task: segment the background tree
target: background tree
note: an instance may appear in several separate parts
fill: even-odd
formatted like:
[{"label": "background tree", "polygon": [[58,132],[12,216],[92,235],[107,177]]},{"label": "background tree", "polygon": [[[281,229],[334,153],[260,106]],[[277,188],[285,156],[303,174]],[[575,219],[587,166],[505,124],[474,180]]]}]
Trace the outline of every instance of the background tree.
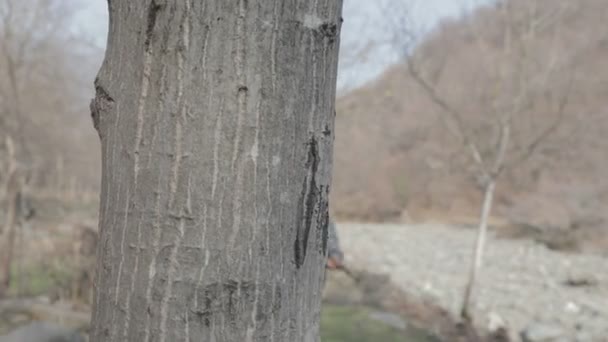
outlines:
[{"label": "background tree", "polygon": [[[7,151],[4,141],[6,136],[11,136],[15,144],[15,156],[21,167],[31,171],[33,183],[40,186],[55,186],[78,174],[93,174],[90,178],[80,176],[79,183],[93,183],[99,178],[92,171],[99,167],[82,156],[93,155],[94,162],[98,158],[88,151],[96,149],[96,142],[75,144],[74,141],[87,141],[80,137],[94,134],[89,121],[82,117],[82,111],[86,109],[86,98],[90,98],[90,90],[85,86],[97,63],[99,51],[86,42],[83,36],[74,30],[74,17],[78,10],[77,2],[73,0],[7,0],[0,3],[0,74],[4,76],[0,81],[0,156],[5,158]],[[65,129],[65,122],[70,122],[70,129]]]},{"label": "background tree", "polygon": [[335,90],[342,1],[331,0],[309,1],[118,1],[109,2],[110,26],[106,56],[95,83],[97,95],[91,105],[93,120],[101,140],[103,165],[96,295],[93,312],[92,341],[318,341],[320,304],[327,238],[328,204],[333,139]]},{"label": "background tree", "polygon": [[[482,264],[489,219],[497,184],[504,174],[514,171],[534,156],[536,152],[559,128],[566,117],[572,82],[582,49],[568,51],[561,36],[561,20],[577,7],[564,0],[550,11],[542,11],[542,0],[524,2],[502,1],[492,5],[498,8],[499,21],[491,25],[483,21],[488,17],[480,14],[467,21],[467,37],[474,42],[475,50],[467,53],[477,60],[477,70],[460,70],[449,68],[451,48],[447,41],[440,51],[434,51],[432,56],[422,42],[421,36],[426,33],[408,13],[392,15],[389,21],[394,36],[391,40],[403,50],[408,75],[425,93],[435,106],[440,124],[462,145],[461,154],[450,161],[453,165],[468,171],[483,194],[477,237],[461,310],[462,319],[472,321],[471,307],[474,289]],[[459,77],[461,88],[447,88],[441,80],[446,77]],[[494,27],[493,32],[481,31],[490,26]]]},{"label": "background tree", "polygon": [[[16,199],[40,195],[46,189],[56,199],[65,189],[67,184],[88,183],[90,188],[97,188],[96,177],[87,176],[96,162],[90,163],[80,156],[96,154],[81,152],[95,150],[95,143],[74,144],[83,136],[93,133],[91,128],[82,124],[90,125],[89,120],[82,120],[81,112],[87,108],[77,104],[86,102],[85,98],[90,97],[83,86],[90,65],[91,49],[78,34],[73,32],[72,18],[77,9],[73,0],[5,0],[0,3],[0,84],[0,201],[4,210],[0,214],[4,222],[0,227],[0,257],[3,269],[0,278],[8,287],[13,254],[19,254],[19,249],[13,246],[20,230],[18,226],[21,219],[14,209],[19,207]],[[36,185],[26,191],[25,184]],[[81,176],[78,182],[74,181],[77,175]]]}]

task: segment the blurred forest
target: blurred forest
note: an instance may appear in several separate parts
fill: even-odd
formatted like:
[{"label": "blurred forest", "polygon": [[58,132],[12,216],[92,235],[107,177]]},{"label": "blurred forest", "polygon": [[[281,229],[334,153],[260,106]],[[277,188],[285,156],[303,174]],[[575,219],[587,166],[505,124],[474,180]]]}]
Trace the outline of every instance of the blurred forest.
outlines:
[{"label": "blurred forest", "polygon": [[104,52],[90,43],[74,29],[73,17],[79,6],[69,1],[23,1],[7,0],[0,3],[0,84],[0,132],[2,143],[1,155],[4,168],[8,162],[7,139],[13,140],[15,147],[15,157],[21,170],[28,173],[30,185],[39,188],[67,188],[71,186],[93,191],[98,189],[100,176],[100,158],[99,145],[88,114],[88,105],[93,92],[91,84]]},{"label": "blurred forest", "polygon": [[[603,0],[575,1],[512,1],[508,2],[516,7],[520,23],[505,21],[497,5],[487,5],[461,17],[445,20],[419,43],[412,54],[421,57],[425,70],[434,73],[436,87],[477,124],[476,129],[492,131],[491,123],[482,123],[487,114],[487,96],[481,91],[496,86],[493,71],[486,67],[502,52],[504,34],[515,24],[535,24],[534,34],[527,37],[526,60],[533,61],[526,67],[531,69],[558,59],[548,81],[528,109],[516,132],[524,140],[534,140],[534,134],[525,129],[543,121],[554,122],[549,102],[541,96],[567,97],[567,105],[559,125],[526,163],[508,172],[497,192],[496,221],[543,228],[598,230],[606,224],[604,207],[608,200],[608,185],[602,176],[608,167],[604,157],[608,141],[601,138],[608,125],[608,115],[603,105],[603,90],[606,86],[604,53],[608,47],[608,30],[599,25],[608,14]],[[463,163],[467,162],[454,138],[447,133],[437,114],[440,109],[415,82],[404,64],[396,64],[376,80],[341,96],[338,101],[332,206],[334,214],[342,220],[391,221],[406,219],[421,221],[432,219],[466,224],[477,215],[481,194]],[[100,158],[97,138],[90,120],[88,106],[92,91],[91,84],[103,52],[72,29],[71,19],[78,6],[68,1],[41,1],[36,11],[29,11],[27,2],[13,1],[3,2],[1,10],[0,47],[0,88],[1,182],[6,185],[10,158],[6,139],[12,140],[19,169],[28,174],[28,184],[39,189],[62,189],[43,192],[57,194],[72,190],[95,193],[99,188]],[[546,14],[537,24],[531,16],[539,13]],[[512,89],[503,91],[502,97],[514,96]],[[515,67],[519,59],[513,59],[509,67]]]},{"label": "blurred forest", "polygon": [[[556,230],[587,245],[603,248],[607,245],[607,225],[608,184],[603,176],[608,170],[606,159],[608,116],[604,102],[608,76],[607,61],[604,57],[608,51],[608,29],[600,24],[608,18],[608,8],[603,0],[573,1],[538,1],[512,0],[504,5],[487,5],[461,17],[444,21],[413,49],[412,58],[420,61],[418,68],[430,78],[439,95],[462,113],[476,143],[488,148],[494,145],[495,122],[488,119],[496,109],[515,100],[530,79],[529,101],[514,120],[513,140],[528,146],[539,140],[534,153],[517,167],[507,170],[497,190],[492,222],[516,231],[525,230],[530,234]],[[378,79],[339,98],[338,102],[332,206],[336,216],[353,221],[435,221],[468,225],[476,222],[483,193],[476,179],[470,173],[471,164],[458,141],[445,126],[439,113],[442,109],[420,86],[408,70],[408,62],[391,67]],[[498,81],[501,72],[523,76],[504,87]],[[403,31],[398,16],[396,30],[398,39],[407,40]],[[512,50],[506,51],[506,41],[514,42]],[[515,150],[522,147],[514,143],[508,148]],[[557,118],[555,106],[563,106]],[[533,129],[543,125],[550,129]]]}]

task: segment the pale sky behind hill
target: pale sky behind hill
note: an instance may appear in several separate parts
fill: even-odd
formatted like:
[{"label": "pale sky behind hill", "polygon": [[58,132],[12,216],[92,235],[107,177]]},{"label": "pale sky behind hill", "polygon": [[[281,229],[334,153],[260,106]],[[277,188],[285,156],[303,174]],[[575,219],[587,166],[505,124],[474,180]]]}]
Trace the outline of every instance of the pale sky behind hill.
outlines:
[{"label": "pale sky behind hill", "polygon": [[[465,10],[491,0],[345,0],[343,12],[344,21],[342,31],[342,39],[338,88],[343,92],[363,84],[377,77],[387,66],[396,62],[401,55],[395,48],[384,42],[390,39],[390,27],[383,13],[394,13],[405,12],[406,8],[411,8],[411,17],[415,19],[416,25],[428,30],[441,20],[445,18],[457,16]],[[107,15],[106,0],[78,0],[82,5],[77,18],[79,29],[101,47],[105,46],[107,29]],[[361,57],[361,49],[368,52]]]}]

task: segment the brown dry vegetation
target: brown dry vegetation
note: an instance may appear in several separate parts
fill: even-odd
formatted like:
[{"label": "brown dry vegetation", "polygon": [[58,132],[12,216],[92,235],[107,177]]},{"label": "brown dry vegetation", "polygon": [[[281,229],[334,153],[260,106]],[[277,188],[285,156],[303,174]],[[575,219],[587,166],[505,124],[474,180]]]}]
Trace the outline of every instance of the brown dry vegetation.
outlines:
[{"label": "brown dry vegetation", "polygon": [[[467,167],[469,159],[461,150],[459,142],[449,134],[441,122],[437,107],[411,78],[403,65],[395,65],[375,81],[340,98],[338,104],[333,185],[333,210],[338,218],[373,221],[397,220],[403,217],[417,221],[430,219],[470,224],[475,222],[481,196]],[[608,184],[603,176],[607,170],[608,140],[603,137],[608,128],[608,113],[604,104],[604,94],[608,88],[608,62],[604,57],[608,51],[608,29],[602,24],[608,17],[608,5],[603,0],[591,0],[582,2],[571,2],[553,23],[554,29],[541,32],[530,51],[541,66],[556,50],[562,58],[564,73],[554,75],[555,88],[564,87],[569,75],[574,75],[569,89],[566,117],[558,131],[540,146],[533,158],[519,168],[507,173],[498,188],[494,223],[515,222],[537,227],[577,228],[576,235],[592,234],[598,240],[596,232],[606,225],[605,208],[608,201]],[[91,48],[67,31],[70,13],[59,5],[72,6],[69,1],[12,1],[6,1],[26,5],[48,4],[47,16],[37,21],[31,18],[32,12],[14,14],[18,19],[4,20],[0,33],[0,165],[4,172],[6,151],[3,138],[9,133],[16,141],[20,159],[32,171],[34,183],[47,187],[64,188],[73,182],[94,190],[98,188],[100,174],[99,147],[89,116],[88,103],[92,90],[90,85],[102,52]],[[480,104],[480,90],[492,85],[492,73],[483,62],[500,53],[505,24],[497,8],[489,5],[457,20],[444,21],[415,51],[429,71],[440,70],[435,83],[445,96],[474,121],[482,122],[484,117]],[[508,3],[528,11],[526,4],[535,3],[539,12],[550,12],[565,2],[546,0],[525,1],[517,0]],[[551,112],[541,100],[528,114],[529,123],[551,120]],[[19,98],[14,96],[8,75],[11,68],[17,72]],[[515,134],[526,135],[525,125],[520,125]],[[31,153],[31,161],[24,157],[24,144]],[[479,40],[484,42],[484,56],[480,56]],[[21,64],[9,66],[9,57]],[[7,36],[8,23],[12,32]]]},{"label": "brown dry vegetation", "polygon": [[[552,228],[576,230],[576,237],[592,235],[595,242],[606,241],[605,226],[608,222],[605,208],[608,203],[608,183],[602,175],[608,173],[607,150],[608,113],[603,95],[608,87],[608,30],[602,24],[608,17],[608,4],[601,0],[570,2],[540,0],[507,2],[515,14],[511,23],[524,22],[533,2],[538,13],[555,13],[551,23],[536,32],[535,40],[526,50],[528,60],[535,61],[530,67],[541,67],[558,54],[561,67],[550,77],[550,88],[542,91],[568,97],[563,119],[558,129],[541,144],[531,159],[505,174],[497,190],[495,221],[516,223],[541,229]],[[459,142],[451,136],[441,122],[437,107],[410,76],[405,65],[395,65],[376,81],[341,98],[338,104],[334,170],[333,211],[340,218],[363,220],[392,220],[405,217],[415,220],[429,219],[468,223],[477,215],[481,197],[468,167],[470,163]],[[488,6],[460,19],[443,22],[412,54],[421,60],[444,98],[466,115],[467,122],[473,122],[481,137],[493,128],[489,125],[484,126],[487,114],[484,91],[496,86],[492,66],[486,63],[502,53],[504,32],[509,27],[501,15],[499,6]],[[525,142],[533,137],[532,127],[554,119],[554,110],[547,94],[547,100],[540,95],[514,129],[515,140]]]},{"label": "brown dry vegetation", "polygon": [[[73,17],[78,8],[74,0],[5,0],[0,3],[0,163],[6,163],[6,137],[10,135],[16,146],[16,158],[21,168],[29,173],[32,185],[43,187],[65,188],[74,183],[90,189],[98,189],[100,161],[99,144],[91,124],[88,107],[92,92],[92,80],[103,51],[88,44],[84,38],[73,32]],[[0,169],[0,181],[3,177],[4,169]]]}]

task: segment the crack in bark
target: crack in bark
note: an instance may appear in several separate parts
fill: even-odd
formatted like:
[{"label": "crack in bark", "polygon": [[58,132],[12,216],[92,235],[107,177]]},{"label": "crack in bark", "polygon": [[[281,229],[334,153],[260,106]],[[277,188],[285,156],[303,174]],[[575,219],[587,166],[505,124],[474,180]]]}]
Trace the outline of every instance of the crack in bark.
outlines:
[{"label": "crack in bark", "polygon": [[319,204],[319,215],[317,221],[317,226],[320,231],[321,241],[321,248],[319,252],[323,255],[327,255],[327,251],[329,232],[329,202],[328,198],[329,194],[329,186],[322,186],[319,193],[322,195],[325,188],[325,197],[321,196]]},{"label": "crack in bark", "polygon": [[313,220],[315,204],[319,203],[320,192],[317,186],[317,181],[316,176],[320,160],[318,150],[318,144],[316,139],[313,135],[307,144],[308,148],[308,154],[305,166],[308,170],[302,186],[302,190],[298,207],[296,237],[294,244],[295,265],[298,270],[303,264],[306,258],[309,236]]}]

